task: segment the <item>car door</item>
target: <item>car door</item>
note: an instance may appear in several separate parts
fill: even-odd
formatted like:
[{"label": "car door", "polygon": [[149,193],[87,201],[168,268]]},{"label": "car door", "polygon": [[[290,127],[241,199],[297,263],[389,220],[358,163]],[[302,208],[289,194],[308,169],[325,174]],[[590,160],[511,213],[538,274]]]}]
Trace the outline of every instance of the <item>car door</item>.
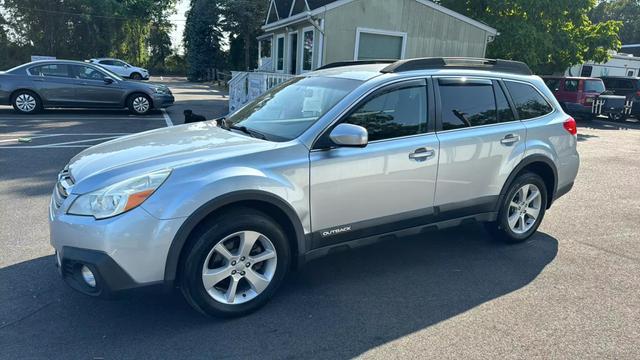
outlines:
[{"label": "car door", "polygon": [[28,69],[29,76],[34,90],[42,99],[47,106],[71,106],[75,100],[75,83],[68,64],[54,63],[50,63],[32,67]]},{"label": "car door", "polygon": [[454,218],[492,212],[505,182],[510,173],[521,160],[525,151],[526,128],[517,118],[501,82],[496,79],[460,77],[435,77],[437,103],[439,104],[437,134],[440,144],[439,164],[435,200],[434,204],[442,219]]},{"label": "car door", "polygon": [[124,105],[125,90],[122,85],[122,83],[96,68],[97,67],[82,65],[71,65],[72,72],[74,73],[78,86],[76,89],[76,101],[79,106],[96,107],[115,107]]},{"label": "car door", "polygon": [[[428,105],[426,80],[420,79],[391,84],[374,92],[354,107],[339,123],[349,123],[365,127],[369,134],[369,144],[363,148],[315,146],[310,155],[310,204],[313,234],[312,245],[315,248],[419,225],[428,222],[432,213],[437,171],[437,161],[439,146],[437,138],[429,126],[433,126],[433,109]],[[321,139],[327,138],[330,128]]]}]

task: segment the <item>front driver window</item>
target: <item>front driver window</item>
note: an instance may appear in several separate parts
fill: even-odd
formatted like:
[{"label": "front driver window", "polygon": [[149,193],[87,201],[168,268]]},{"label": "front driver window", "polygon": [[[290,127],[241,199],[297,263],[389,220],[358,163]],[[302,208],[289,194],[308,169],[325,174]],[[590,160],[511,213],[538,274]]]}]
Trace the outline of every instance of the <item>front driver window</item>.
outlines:
[{"label": "front driver window", "polygon": [[103,80],[106,76],[101,72],[90,67],[82,66],[74,66],[74,69],[76,74],[76,78],[86,80]]},{"label": "front driver window", "polygon": [[382,91],[357,108],[344,122],[361,126],[367,129],[369,136],[369,141],[381,140],[420,134],[427,131],[427,113],[426,86],[413,82],[413,84]]}]

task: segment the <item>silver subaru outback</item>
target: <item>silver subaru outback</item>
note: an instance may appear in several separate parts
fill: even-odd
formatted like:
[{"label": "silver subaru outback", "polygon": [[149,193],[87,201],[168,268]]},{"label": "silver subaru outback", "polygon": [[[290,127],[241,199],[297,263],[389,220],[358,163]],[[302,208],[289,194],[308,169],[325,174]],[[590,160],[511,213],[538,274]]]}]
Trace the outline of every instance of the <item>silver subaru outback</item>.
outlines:
[{"label": "silver subaru outback", "polygon": [[489,233],[509,243],[521,242],[531,237],[554,201],[571,189],[579,168],[576,122],[562,110],[544,83],[525,64],[511,61],[479,59],[427,58],[392,62],[376,61],[333,64],[291,80],[272,89],[227,118],[140,133],[97,145],[78,154],[60,174],[50,205],[51,240],[62,277],[72,287],[90,296],[109,297],[127,290],[153,285],[181,289],[188,303],[204,314],[235,317],[259,308],[273,296],[287,274],[292,269],[339,246],[357,247],[383,238],[390,233],[412,234],[431,227],[444,228],[472,220],[485,223]]}]

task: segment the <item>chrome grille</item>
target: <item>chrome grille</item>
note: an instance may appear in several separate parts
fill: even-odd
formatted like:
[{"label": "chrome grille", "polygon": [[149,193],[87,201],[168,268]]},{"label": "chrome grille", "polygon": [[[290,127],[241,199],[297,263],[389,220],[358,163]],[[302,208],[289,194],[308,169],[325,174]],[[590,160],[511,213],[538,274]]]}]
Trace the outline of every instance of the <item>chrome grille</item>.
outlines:
[{"label": "chrome grille", "polygon": [[68,197],[72,187],[74,185],[74,181],[67,166],[58,175],[58,180],[55,187],[54,196],[54,201],[55,205],[59,208],[67,197]]}]

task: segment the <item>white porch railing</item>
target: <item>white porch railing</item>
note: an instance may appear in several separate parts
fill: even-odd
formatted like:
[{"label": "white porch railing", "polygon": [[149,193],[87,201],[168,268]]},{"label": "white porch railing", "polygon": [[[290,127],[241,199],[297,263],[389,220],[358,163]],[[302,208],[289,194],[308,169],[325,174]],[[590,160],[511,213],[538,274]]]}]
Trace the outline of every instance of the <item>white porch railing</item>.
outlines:
[{"label": "white porch railing", "polygon": [[243,106],[243,105],[259,96],[265,92],[281,83],[294,77],[294,75],[266,72],[237,72],[233,71],[231,79],[228,84],[229,88],[229,114],[233,113]]}]

